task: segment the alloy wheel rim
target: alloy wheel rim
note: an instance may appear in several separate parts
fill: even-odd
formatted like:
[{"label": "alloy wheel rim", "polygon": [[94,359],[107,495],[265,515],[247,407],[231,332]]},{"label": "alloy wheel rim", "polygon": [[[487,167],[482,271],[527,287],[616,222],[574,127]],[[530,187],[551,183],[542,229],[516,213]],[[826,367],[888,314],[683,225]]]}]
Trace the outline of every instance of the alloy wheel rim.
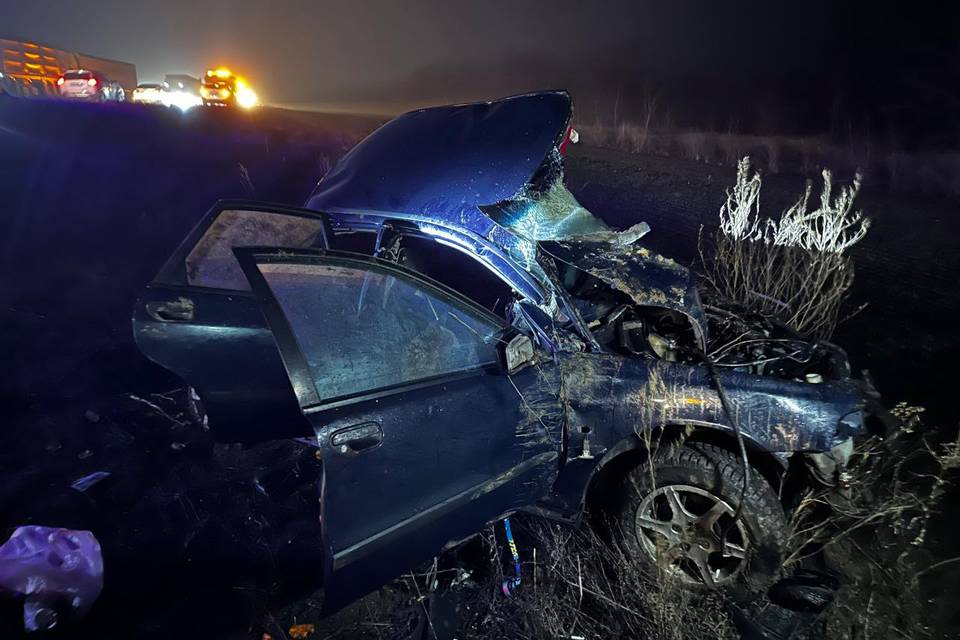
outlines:
[{"label": "alloy wheel rim", "polygon": [[673,484],[659,487],[645,497],[636,511],[635,532],[645,552],[663,569],[686,583],[713,588],[725,585],[733,581],[745,567],[749,548],[749,538],[742,520],[733,521],[735,510],[726,501],[710,492],[695,486],[683,484]]}]

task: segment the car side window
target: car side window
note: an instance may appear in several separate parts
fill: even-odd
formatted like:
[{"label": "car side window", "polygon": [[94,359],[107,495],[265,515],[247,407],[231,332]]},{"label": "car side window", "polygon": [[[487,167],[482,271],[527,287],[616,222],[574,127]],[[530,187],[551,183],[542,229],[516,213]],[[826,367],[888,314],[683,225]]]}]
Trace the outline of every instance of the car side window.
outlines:
[{"label": "car side window", "polygon": [[303,248],[314,247],[322,236],[322,221],[318,219],[270,212],[242,210],[224,210],[216,218],[186,258],[186,276],[188,285],[233,290],[249,290],[250,286],[232,252],[233,247],[254,246],[266,246],[292,248]]},{"label": "car side window", "polygon": [[471,371],[497,363],[496,338],[503,328],[494,319],[431,287],[395,274],[386,267],[318,264],[266,263],[259,268],[286,318],[306,360],[319,397],[324,403],[441,376]]},{"label": "car side window", "polygon": [[440,243],[432,238],[410,235],[402,235],[392,250],[394,256],[384,256],[442,283],[473,301],[482,307],[501,318],[505,318],[510,304],[516,297],[511,286],[480,261],[455,248]]}]

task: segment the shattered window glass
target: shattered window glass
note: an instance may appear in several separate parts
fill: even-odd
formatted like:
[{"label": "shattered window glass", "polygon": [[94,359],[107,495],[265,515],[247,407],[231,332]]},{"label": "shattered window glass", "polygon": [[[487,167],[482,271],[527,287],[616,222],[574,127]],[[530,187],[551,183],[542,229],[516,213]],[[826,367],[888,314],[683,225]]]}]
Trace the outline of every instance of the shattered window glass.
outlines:
[{"label": "shattered window glass", "polygon": [[639,223],[624,231],[614,230],[579,203],[564,183],[562,160],[559,152],[555,151],[546,160],[526,188],[508,200],[481,208],[487,216],[524,239],[532,241],[560,240],[578,238],[622,244],[631,244],[650,230],[646,223]]},{"label": "shattered window glass", "polygon": [[302,248],[315,246],[321,234],[321,220],[260,211],[224,210],[214,221],[186,259],[186,272],[188,285],[235,290],[249,290],[249,285],[232,252],[232,247],[255,246]]},{"label": "shattered window glass", "polygon": [[501,328],[497,323],[448,299],[388,273],[342,266],[307,264],[261,264],[260,269],[287,318],[308,364],[319,396],[323,402],[441,375],[471,370],[497,362],[496,337]]},{"label": "shattered window glass", "polygon": [[525,193],[499,208],[501,213],[497,222],[530,240],[553,240],[609,232],[610,228],[605,223],[583,207],[561,181],[557,180],[547,190]]}]

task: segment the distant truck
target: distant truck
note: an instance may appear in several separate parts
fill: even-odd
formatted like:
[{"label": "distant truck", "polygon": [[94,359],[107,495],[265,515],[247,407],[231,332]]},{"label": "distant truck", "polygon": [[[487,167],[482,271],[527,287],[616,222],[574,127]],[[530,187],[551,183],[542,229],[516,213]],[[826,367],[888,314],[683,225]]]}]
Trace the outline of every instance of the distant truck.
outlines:
[{"label": "distant truck", "polygon": [[231,107],[252,108],[258,104],[258,97],[249,84],[243,77],[236,75],[226,68],[221,67],[214,69],[209,69],[204,76],[200,90],[203,105],[209,107]]},{"label": "distant truck", "polygon": [[106,85],[110,85],[110,95],[119,96],[121,89],[124,94],[130,94],[137,85],[137,72],[134,64],[59,49],[31,42],[0,38],[0,72],[4,77],[4,92],[24,97],[45,96],[57,96],[61,94],[61,87],[57,82],[67,71],[86,70],[96,74]]},{"label": "distant truck", "polygon": [[227,69],[220,68],[215,70],[208,70],[203,79],[201,89],[201,97],[204,106],[232,107],[236,105],[237,77]]},{"label": "distant truck", "polygon": [[76,54],[79,68],[92,70],[98,73],[108,81],[115,83],[122,87],[125,93],[130,93],[138,84],[136,68],[134,64],[81,54]]}]

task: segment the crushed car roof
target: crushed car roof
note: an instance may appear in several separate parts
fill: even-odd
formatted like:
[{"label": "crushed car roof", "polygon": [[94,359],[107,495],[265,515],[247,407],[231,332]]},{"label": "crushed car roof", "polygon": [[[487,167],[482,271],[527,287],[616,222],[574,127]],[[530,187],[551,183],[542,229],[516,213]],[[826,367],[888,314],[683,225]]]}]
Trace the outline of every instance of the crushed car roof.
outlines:
[{"label": "crushed car roof", "polygon": [[469,229],[483,237],[490,232],[493,222],[479,211],[479,207],[507,200],[523,190],[566,133],[571,113],[570,96],[562,90],[514,96],[495,101],[430,108],[409,112],[389,122],[371,134],[341,159],[319,183],[307,203],[307,208],[334,213],[389,213],[422,216]]}]

